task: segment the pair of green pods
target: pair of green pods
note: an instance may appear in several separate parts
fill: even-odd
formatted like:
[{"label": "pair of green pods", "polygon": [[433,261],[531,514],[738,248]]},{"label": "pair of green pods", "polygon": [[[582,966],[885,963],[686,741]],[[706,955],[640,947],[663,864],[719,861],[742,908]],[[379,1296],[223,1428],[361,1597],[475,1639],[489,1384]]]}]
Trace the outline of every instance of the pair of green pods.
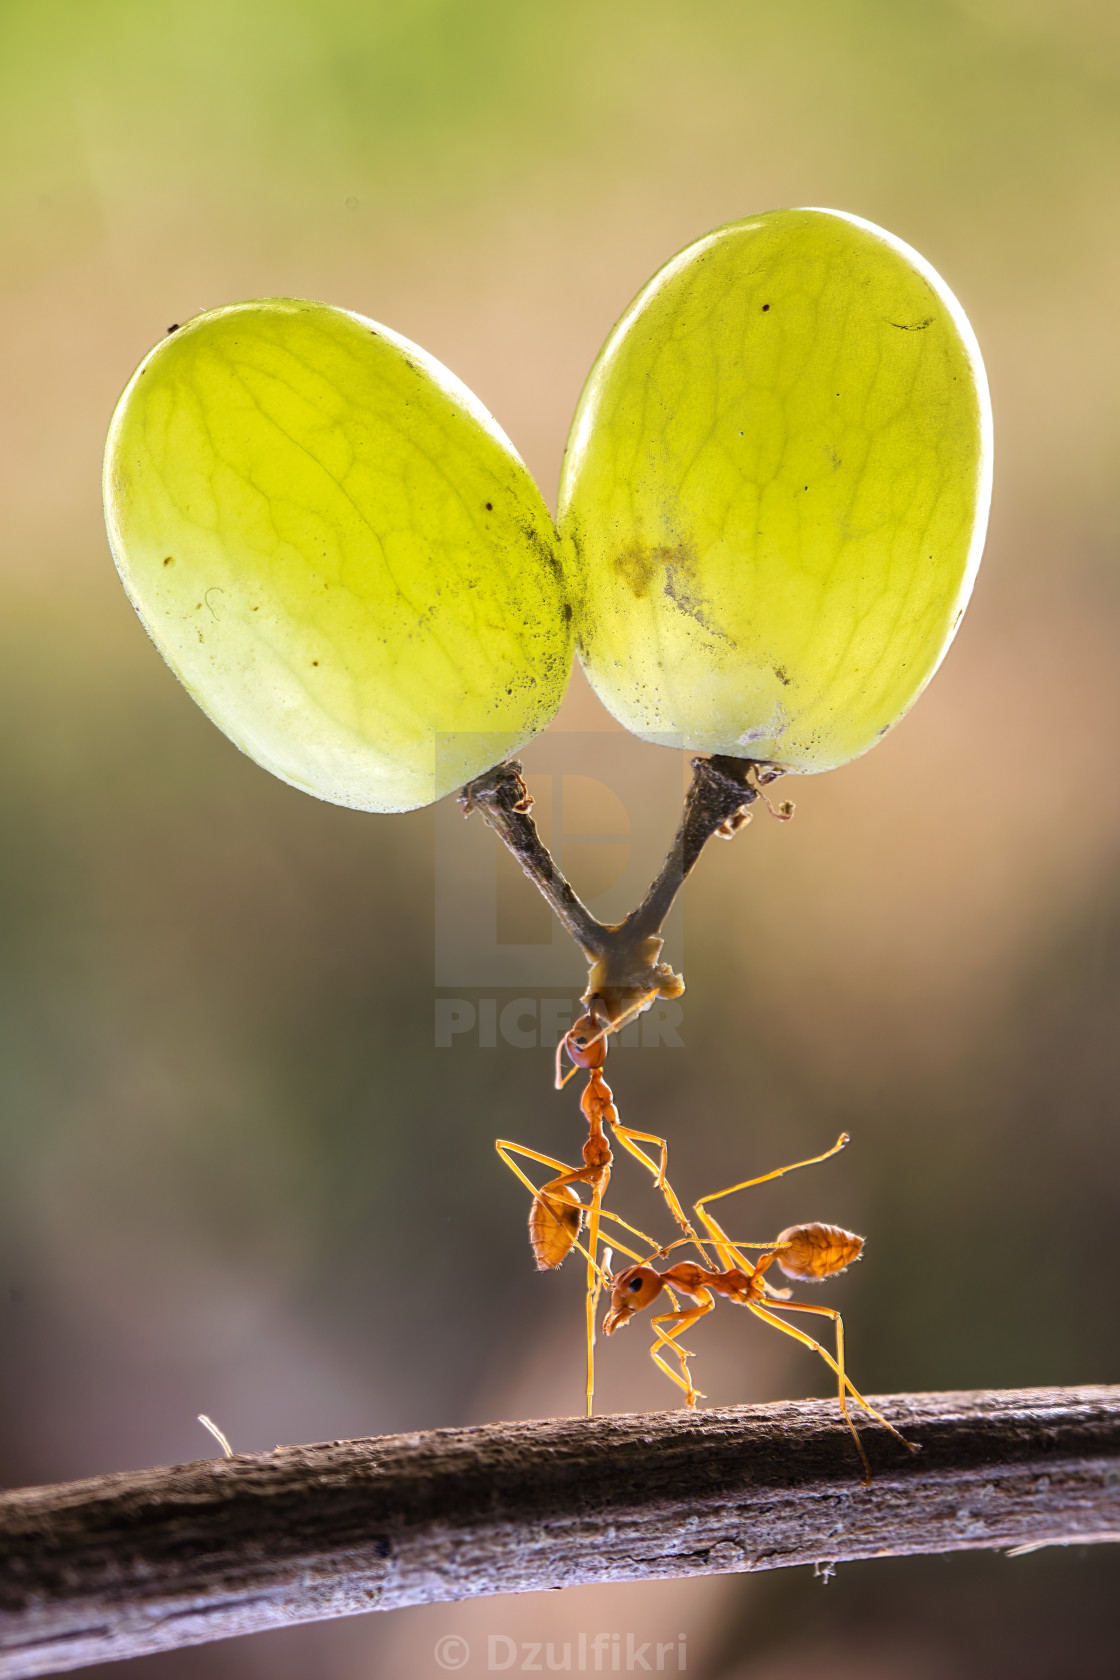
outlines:
[{"label": "pair of green pods", "polygon": [[109,430],[104,479],[109,538],[128,593],[160,652],[210,717],[259,764],[311,794],[355,808],[397,812],[436,800],[525,744],[553,718],[567,686],[574,642],[591,683],[617,719],[643,739],[818,772],[862,754],[904,714],[940,663],[966,605],[981,552],[990,493],[991,415],[979,348],[960,306],[929,264],[894,237],[851,215],[787,209],[728,225],[685,249],[650,280],[614,329],[591,371],[568,438],[556,524],[508,438],[468,389],[421,348],[361,316],[317,303],[272,298],[209,311],[173,332],[143,361],[121,398]]}]

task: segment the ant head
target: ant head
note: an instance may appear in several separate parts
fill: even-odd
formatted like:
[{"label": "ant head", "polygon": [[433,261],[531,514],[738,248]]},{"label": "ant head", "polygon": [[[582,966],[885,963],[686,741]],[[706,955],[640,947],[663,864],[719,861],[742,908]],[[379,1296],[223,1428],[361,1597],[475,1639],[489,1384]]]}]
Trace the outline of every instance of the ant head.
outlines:
[{"label": "ant head", "polygon": [[608,1046],[603,1026],[593,1007],[575,1022],[564,1039],[565,1051],[570,1060],[578,1067],[585,1069],[594,1069],[602,1067],[606,1058]]},{"label": "ant head", "polygon": [[660,1293],[663,1286],[662,1276],[651,1267],[639,1264],[629,1267],[611,1280],[611,1305],[603,1324],[604,1333],[608,1335],[627,1322],[632,1315],[650,1305]]},{"label": "ant head", "polygon": [[864,1244],[863,1238],[842,1228],[820,1223],[811,1223],[786,1229],[778,1236],[776,1254],[778,1267],[789,1277],[809,1281],[819,1281],[838,1274],[860,1257]]}]

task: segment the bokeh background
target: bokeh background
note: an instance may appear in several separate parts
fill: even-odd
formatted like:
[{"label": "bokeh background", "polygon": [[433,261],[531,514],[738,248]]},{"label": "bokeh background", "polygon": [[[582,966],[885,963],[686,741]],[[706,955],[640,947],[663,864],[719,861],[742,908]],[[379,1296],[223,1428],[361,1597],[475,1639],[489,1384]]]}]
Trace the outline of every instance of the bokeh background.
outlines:
[{"label": "bokeh background", "polygon": [[[209,1455],[202,1410],[244,1448],[580,1409],[580,1276],[537,1277],[523,1241],[524,1199],[492,1155],[497,1133],[567,1157],[580,1145],[574,1095],[551,1092],[549,1049],[433,1039],[437,812],[373,818],[319,804],[262,773],[216,732],[164,668],[129,610],[108,556],[99,509],[99,453],[112,404],[134,365],[170,324],[217,303],[277,292],[324,299],[377,317],[428,347],[481,395],[553,497],[568,422],[591,358],[631,295],[672,251],[718,223],[781,204],[833,204],[878,221],[916,246],[950,281],[976,327],[994,390],[998,470],[988,553],[956,646],[912,716],[865,760],[789,787],[800,808],[789,826],[760,822],[702,860],[669,953],[688,969],[682,1047],[617,1051],[610,1073],[625,1116],[671,1138],[676,1179],[688,1195],[854,1136],[841,1158],[759,1196],[754,1224],[824,1216],[869,1233],[866,1261],[832,1291],[848,1316],[852,1372],[865,1391],[1117,1380],[1116,1012],[1120,996],[1116,652],[1120,618],[1120,12],[1107,0],[551,0],[0,0],[0,805],[0,1104],[0,1482],[13,1486]],[[344,1680],[436,1674],[435,1640],[459,1632],[482,1658],[487,1632],[557,1643],[601,1630],[688,1641],[689,1672],[711,1679],[1074,1680],[1116,1672],[1115,1552],[1102,1548],[844,1566],[826,1586],[806,1572],[489,1600],[271,1633],[121,1666],[135,1680]],[[601,910],[622,912],[620,867],[652,867],[672,825],[681,759],[620,735],[577,674],[539,783],[574,875]],[[814,1360],[726,1309],[696,1334],[698,1374],[714,1402],[828,1392]],[[497,869],[502,941],[523,953],[550,936],[529,888],[499,862],[492,836],[463,828],[471,869]],[[603,1350],[602,1405],[635,1410],[673,1402],[635,1331]],[[619,1171],[632,1216],[658,1218],[645,1186]],[[575,953],[552,996],[579,991]]]}]

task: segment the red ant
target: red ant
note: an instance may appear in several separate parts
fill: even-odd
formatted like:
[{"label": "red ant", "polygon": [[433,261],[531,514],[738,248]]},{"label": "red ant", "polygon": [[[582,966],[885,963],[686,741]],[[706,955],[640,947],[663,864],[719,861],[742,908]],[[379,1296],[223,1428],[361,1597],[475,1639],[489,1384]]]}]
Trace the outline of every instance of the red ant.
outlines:
[{"label": "red ant", "polygon": [[[866,1485],[872,1478],[866,1452],[846,1405],[848,1395],[912,1451],[917,1450],[853,1385],[845,1373],[843,1320],[836,1309],[791,1300],[789,1289],[774,1290],[764,1275],[775,1262],[788,1277],[801,1281],[820,1281],[839,1274],[860,1257],[865,1239],[834,1225],[811,1223],[786,1228],[773,1242],[732,1242],[704,1204],[777,1178],[789,1172],[827,1159],[847,1144],[847,1134],[842,1134],[835,1145],[822,1155],[790,1165],[708,1195],[695,1204],[695,1210],[718,1254],[723,1270],[683,1260],[659,1272],[648,1262],[669,1252],[663,1247],[610,1278],[611,1304],[602,1328],[608,1336],[627,1323],[633,1314],[653,1304],[663,1289],[669,1294],[675,1311],[656,1315],[651,1321],[657,1338],[650,1351],[655,1364],[684,1392],[690,1408],[703,1396],[694,1386],[687,1364],[692,1355],[677,1340],[692,1324],[714,1309],[716,1293],[748,1308],[754,1315],[818,1353],[839,1379],[839,1406],[860,1454]],[[805,1332],[775,1316],[772,1305],[784,1312],[810,1313],[833,1319],[837,1346],[835,1357]],[[680,1311],[672,1290],[690,1297],[697,1305]],[[681,1368],[678,1375],[661,1355],[660,1349],[674,1352]],[[740,1251],[745,1248],[764,1251],[753,1263]]]},{"label": "red ant", "polygon": [[[648,1243],[647,1235],[602,1208],[614,1160],[605,1124],[619,1142],[650,1172],[676,1222],[707,1260],[704,1249],[666,1177],[667,1143],[663,1138],[623,1126],[602,1069],[608,1051],[608,1037],[649,1003],[657,993],[650,993],[612,1022],[601,997],[592,994],[587,1011],[561,1039],[557,1052],[557,1086],[561,1088],[579,1069],[588,1072],[588,1083],[581,1097],[581,1109],[590,1127],[581,1167],[577,1168],[505,1139],[496,1140],[495,1148],[507,1166],[531,1192],[533,1200],[529,1216],[529,1236],[539,1270],[555,1269],[576,1245],[587,1257],[587,1411],[590,1416],[593,1398],[593,1352],[598,1299],[605,1275],[597,1260],[600,1218],[605,1216]],[[538,1189],[514,1161],[513,1155],[556,1169],[557,1176]],[[646,1142],[659,1146],[661,1160],[656,1164],[639,1145]],[[566,1075],[560,1076],[560,1053],[566,1053],[574,1065]],[[590,1200],[583,1203],[572,1186],[587,1184]],[[587,1224],[587,1248],[577,1242],[585,1220]]]}]

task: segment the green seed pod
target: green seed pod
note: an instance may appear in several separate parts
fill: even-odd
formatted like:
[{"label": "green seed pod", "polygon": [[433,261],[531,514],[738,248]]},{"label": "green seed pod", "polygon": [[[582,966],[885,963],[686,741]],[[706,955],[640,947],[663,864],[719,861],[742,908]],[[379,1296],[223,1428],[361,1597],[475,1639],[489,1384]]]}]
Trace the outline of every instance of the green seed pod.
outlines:
[{"label": "green seed pod", "polygon": [[562,699],[571,663],[570,615],[550,516],[529,474],[496,423],[464,386],[426,352],[361,316],[316,303],[270,298],[206,312],[169,336],[141,364],[120,400],[109,429],[104,476],[107,527],[118,568],[134,606],[164,658],[213,721],[259,765],[320,798],[365,810],[399,811],[429,803],[499,761],[546,726]]},{"label": "green seed pod", "polygon": [[726,755],[775,761],[800,772],[830,769],[865,751],[906,712],[942,660],[968,600],[983,545],[991,481],[991,411],[979,348],[959,304],[929,265],[901,241],[860,219],[830,210],[775,211],[724,227],[682,251],[649,282],[614,329],[592,370],[576,413],[562,476],[558,519],[577,617],[577,644],[590,681],[615,716],[638,736]]}]

